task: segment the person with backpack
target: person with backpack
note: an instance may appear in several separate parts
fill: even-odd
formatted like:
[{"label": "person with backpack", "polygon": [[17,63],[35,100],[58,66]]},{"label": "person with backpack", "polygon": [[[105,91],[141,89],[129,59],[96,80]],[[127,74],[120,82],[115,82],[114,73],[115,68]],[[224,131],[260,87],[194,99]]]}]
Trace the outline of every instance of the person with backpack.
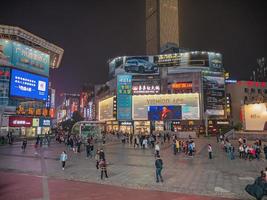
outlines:
[{"label": "person with backpack", "polygon": [[163,182],[163,178],[162,177],[161,172],[163,168],[163,162],[161,158],[160,159],[160,155],[157,155],[156,158],[155,162],[156,174],[156,181],[158,184],[159,180],[160,177],[161,182]]},{"label": "person with backpack", "polygon": [[61,155],[60,156],[60,160],[62,164],[62,170],[66,169],[65,168],[65,165],[68,157],[67,156],[66,151],[63,151]]}]

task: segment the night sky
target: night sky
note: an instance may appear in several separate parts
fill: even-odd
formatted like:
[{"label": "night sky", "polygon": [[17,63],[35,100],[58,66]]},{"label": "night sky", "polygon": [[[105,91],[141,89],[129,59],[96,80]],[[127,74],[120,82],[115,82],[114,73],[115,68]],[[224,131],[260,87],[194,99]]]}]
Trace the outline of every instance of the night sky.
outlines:
[{"label": "night sky", "polygon": [[[9,0],[1,3],[0,24],[18,26],[62,47],[65,51],[60,68],[55,70],[51,70],[50,78],[58,93],[63,92],[79,92],[84,82],[96,84],[103,83],[108,79],[108,70],[107,59],[122,55],[145,55],[145,0],[92,0],[88,1],[34,0]],[[193,0],[181,0],[180,30],[181,47],[197,50],[215,51],[223,54],[225,68],[230,72],[230,76],[234,79],[248,80],[252,71],[257,66],[256,59],[263,56],[267,57],[267,0],[203,0],[199,1]]]}]

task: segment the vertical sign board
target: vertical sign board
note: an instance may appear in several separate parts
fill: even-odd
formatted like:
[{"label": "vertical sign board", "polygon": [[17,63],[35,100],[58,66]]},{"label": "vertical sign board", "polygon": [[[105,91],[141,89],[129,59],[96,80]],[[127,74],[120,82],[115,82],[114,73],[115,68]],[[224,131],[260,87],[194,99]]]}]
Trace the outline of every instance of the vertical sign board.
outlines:
[{"label": "vertical sign board", "polygon": [[132,79],[132,75],[118,75],[117,78],[117,120],[131,120],[132,118]]}]

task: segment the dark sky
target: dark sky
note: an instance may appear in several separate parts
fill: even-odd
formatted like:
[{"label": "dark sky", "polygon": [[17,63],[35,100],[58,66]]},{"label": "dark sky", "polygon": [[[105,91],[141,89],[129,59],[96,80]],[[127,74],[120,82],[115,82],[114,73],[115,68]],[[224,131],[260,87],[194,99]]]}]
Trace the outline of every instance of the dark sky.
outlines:
[{"label": "dark sky", "polygon": [[[1,3],[0,24],[19,26],[65,49],[63,60],[59,69],[52,70],[51,74],[52,86],[56,88],[58,92],[72,92],[79,91],[83,82],[98,83],[104,83],[108,77],[108,66],[106,62],[109,58],[121,55],[145,55],[145,45],[144,0],[92,0],[88,1],[36,0],[10,0]],[[221,52],[224,57],[224,67],[230,72],[232,77],[236,79],[248,79],[258,57],[267,56],[267,0],[203,0],[199,1],[193,0],[181,0],[180,26],[181,42],[182,47],[194,50],[203,50]]]}]

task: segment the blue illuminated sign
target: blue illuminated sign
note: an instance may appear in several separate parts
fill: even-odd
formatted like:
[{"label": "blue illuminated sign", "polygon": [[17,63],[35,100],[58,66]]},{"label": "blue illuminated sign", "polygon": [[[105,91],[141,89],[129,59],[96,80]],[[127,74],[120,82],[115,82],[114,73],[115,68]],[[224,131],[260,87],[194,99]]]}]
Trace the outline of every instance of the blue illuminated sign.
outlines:
[{"label": "blue illuminated sign", "polygon": [[132,118],[132,76],[130,75],[118,75],[117,78],[117,119],[120,120],[131,120]]},{"label": "blue illuminated sign", "polygon": [[43,100],[47,100],[48,92],[48,78],[37,75],[32,74],[25,72],[19,70],[13,69],[11,74],[10,85],[10,95],[12,96],[23,97],[32,99]]},{"label": "blue illuminated sign", "polygon": [[40,126],[43,127],[50,127],[51,125],[51,120],[47,118],[40,118]]}]

